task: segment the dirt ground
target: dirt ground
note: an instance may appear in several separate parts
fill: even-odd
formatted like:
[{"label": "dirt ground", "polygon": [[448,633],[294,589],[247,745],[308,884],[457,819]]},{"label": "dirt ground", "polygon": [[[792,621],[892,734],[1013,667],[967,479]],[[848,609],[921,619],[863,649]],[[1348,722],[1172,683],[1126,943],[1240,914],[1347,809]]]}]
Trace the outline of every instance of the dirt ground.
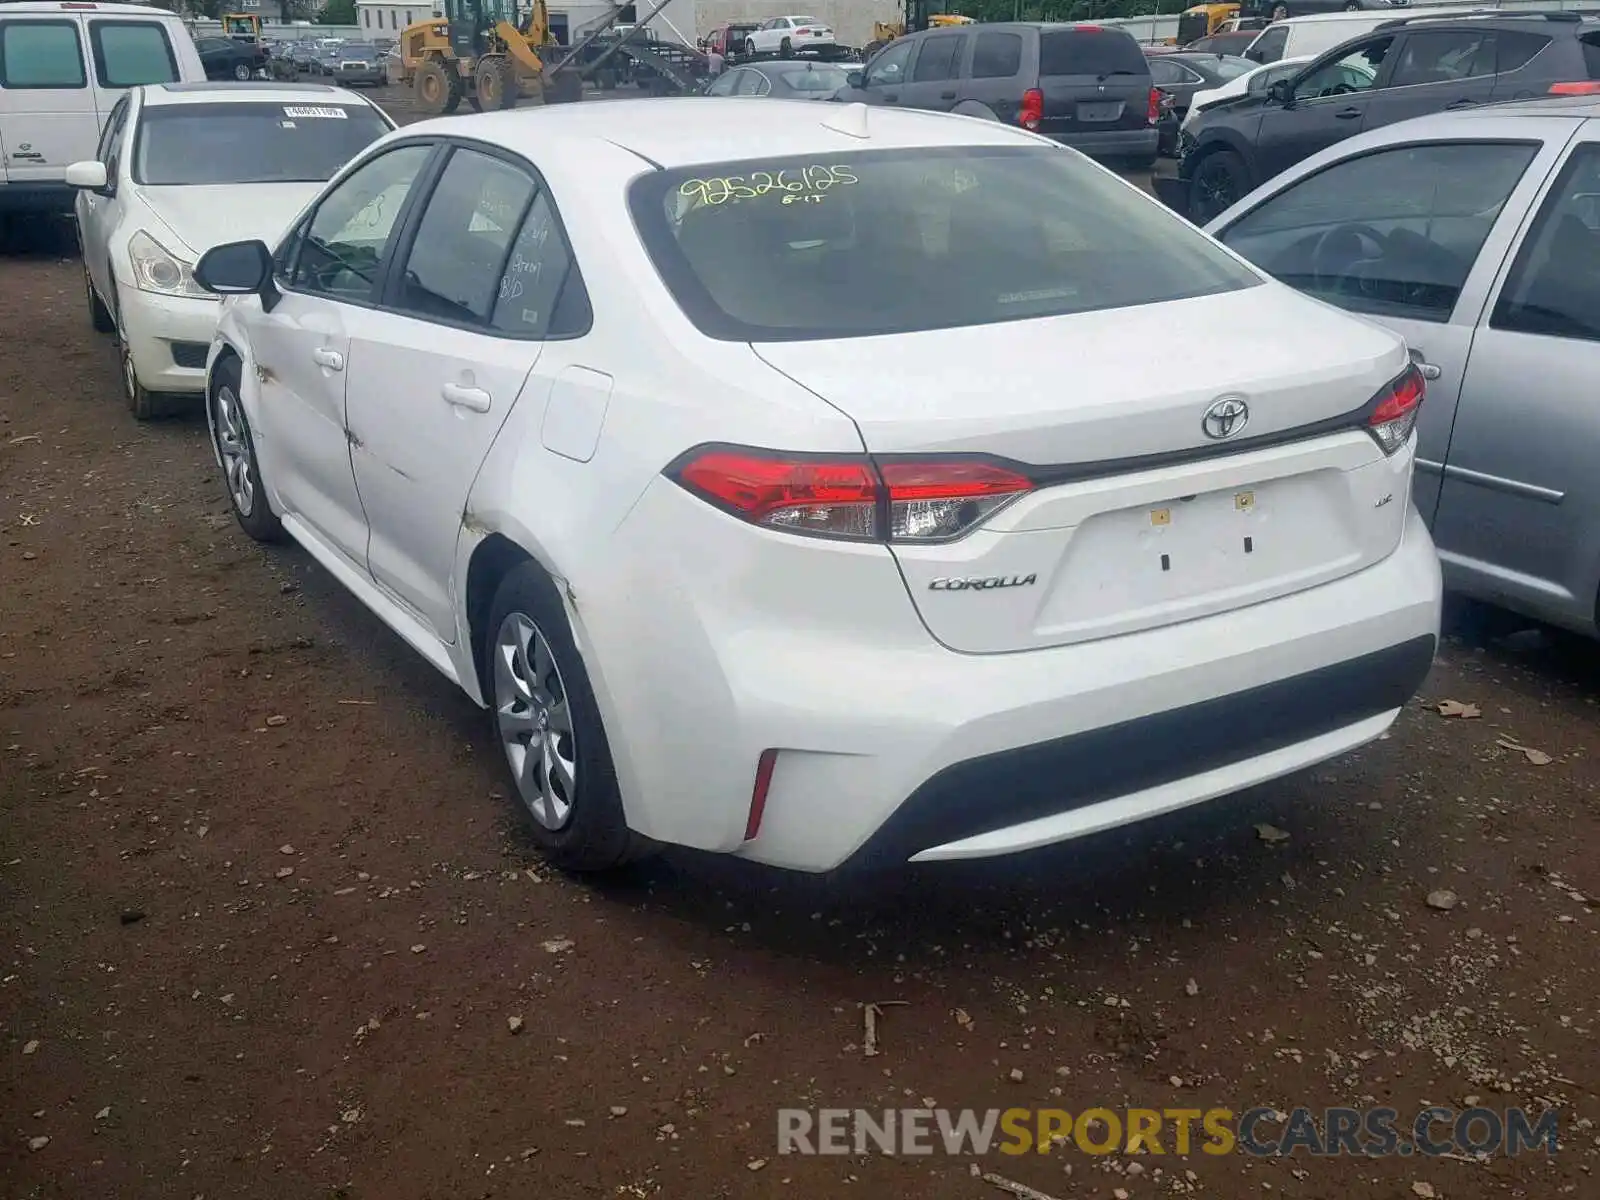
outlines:
[{"label": "dirt ground", "polygon": [[[1013,862],[919,869],[845,888],[678,852],[604,883],[574,881],[544,869],[522,836],[483,717],[296,550],[258,548],[233,526],[198,414],[141,427],[121,404],[111,343],[89,331],[77,259],[49,230],[17,228],[0,254],[0,1190],[7,1198],[473,1198],[850,1196],[971,1200],[1006,1195],[960,1157],[778,1156],[780,1107],[1327,1107],[1513,1105],[1560,1112],[1562,1151],[1554,1157],[1343,1158],[1147,1155],[989,1155],[975,1166],[1054,1197],[1595,1197],[1600,958],[1599,647],[1469,608],[1457,612],[1423,699],[1472,702],[1480,718],[1448,718],[1414,704],[1387,739],[1346,760],[1188,815]],[[885,1001],[878,1053],[864,1054],[863,1004]]]}]

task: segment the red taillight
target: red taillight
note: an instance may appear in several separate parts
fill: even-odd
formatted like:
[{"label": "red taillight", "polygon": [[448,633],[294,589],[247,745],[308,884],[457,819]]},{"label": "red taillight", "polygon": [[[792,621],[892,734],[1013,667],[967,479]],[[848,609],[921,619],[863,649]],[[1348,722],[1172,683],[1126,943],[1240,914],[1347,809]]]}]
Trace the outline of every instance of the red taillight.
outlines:
[{"label": "red taillight", "polygon": [[714,448],[691,453],[666,472],[680,485],[747,522],[776,530],[837,539],[919,543],[942,542],[959,538],[1034,487],[1030,479],[1007,466],[974,457],[939,459],[896,459],[877,464],[864,457],[787,455],[736,448]]},{"label": "red taillight", "polygon": [[809,28],[800,28],[796,30],[796,34],[800,36],[810,35],[811,31]]},{"label": "red taillight", "polygon": [[1589,95],[1600,94],[1600,81],[1580,81],[1578,82],[1559,82],[1551,85],[1548,89],[1548,95]]},{"label": "red taillight", "polygon": [[1027,130],[1037,130],[1042,120],[1044,103],[1043,92],[1038,89],[1030,89],[1024,93],[1018,119],[1020,125]]},{"label": "red taillight", "polygon": [[745,832],[743,841],[752,840],[758,835],[770,786],[778,751],[774,749],[765,749],[759,756]]},{"label": "red taillight", "polygon": [[1386,455],[1392,455],[1403,446],[1415,427],[1420,405],[1425,395],[1425,379],[1414,363],[1400,376],[1379,393],[1369,421],[1369,430]]},{"label": "red taillight", "polygon": [[1152,88],[1149,93],[1147,104],[1147,123],[1154,125],[1160,121],[1164,96],[1160,89]]},{"label": "red taillight", "polygon": [[1103,32],[1103,27],[1098,25],[1086,24],[1079,24],[1074,27],[1077,32]]}]

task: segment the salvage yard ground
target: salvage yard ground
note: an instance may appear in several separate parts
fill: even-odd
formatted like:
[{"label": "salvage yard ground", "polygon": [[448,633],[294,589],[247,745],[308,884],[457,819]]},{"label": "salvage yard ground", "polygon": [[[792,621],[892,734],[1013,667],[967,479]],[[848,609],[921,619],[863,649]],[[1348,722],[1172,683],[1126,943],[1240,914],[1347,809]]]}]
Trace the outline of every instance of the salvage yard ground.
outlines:
[{"label": "salvage yard ground", "polygon": [[[988,1156],[979,1167],[1054,1197],[1538,1198],[1600,1195],[1600,969],[1600,647],[1458,604],[1432,678],[1389,736],[1358,755],[1189,815],[1017,861],[919,869],[845,886],[678,852],[602,885],[546,871],[520,834],[483,717],[295,548],[259,548],[235,529],[197,415],[140,427],[122,407],[112,346],[89,330],[77,260],[49,230],[18,228],[0,253],[0,1053],[0,1194],[8,1198],[276,1197],[394,1200],[494,1197],[863,1197],[974,1200],[1005,1194],[950,1157],[778,1157],[777,1110],[792,1107],[1321,1108],[1484,1104],[1560,1111],[1562,1152],[1514,1158],[1256,1159],[1238,1154]],[[864,1054],[863,1006],[876,1003],[877,1055]]]}]

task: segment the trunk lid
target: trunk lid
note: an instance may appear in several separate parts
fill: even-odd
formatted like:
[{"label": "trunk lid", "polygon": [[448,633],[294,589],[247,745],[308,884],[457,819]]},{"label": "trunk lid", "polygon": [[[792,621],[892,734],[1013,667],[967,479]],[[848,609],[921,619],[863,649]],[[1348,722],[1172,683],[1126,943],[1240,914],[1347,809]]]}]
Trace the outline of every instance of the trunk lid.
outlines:
[{"label": "trunk lid", "polygon": [[[1410,452],[1386,458],[1366,432],[1316,427],[1357,411],[1407,366],[1405,344],[1392,333],[1270,284],[1222,295],[1085,314],[891,337],[756,345],[764,360],[855,419],[869,454],[981,453],[1025,464],[1039,486],[957,541],[939,545],[896,544],[892,547],[912,599],[932,635],[954,650],[979,653],[1034,649],[1125,633],[1252,604],[1335,579],[1382,560],[1399,544],[1409,492]],[[1249,410],[1246,440],[1266,438],[1256,449],[1235,450],[1202,430],[1207,409],[1224,396],[1242,399]]]},{"label": "trunk lid", "polygon": [[1044,104],[1038,132],[1046,136],[1062,138],[1108,130],[1134,130],[1148,127],[1149,95],[1153,85],[1145,56],[1132,38],[1118,30],[1085,26],[1046,31],[1041,35],[1039,85]]}]

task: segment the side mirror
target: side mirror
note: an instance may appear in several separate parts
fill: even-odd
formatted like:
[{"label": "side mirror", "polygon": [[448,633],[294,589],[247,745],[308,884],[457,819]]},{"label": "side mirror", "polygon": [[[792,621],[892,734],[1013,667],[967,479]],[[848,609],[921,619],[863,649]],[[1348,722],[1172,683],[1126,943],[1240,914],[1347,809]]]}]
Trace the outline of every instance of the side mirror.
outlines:
[{"label": "side mirror", "polygon": [[865,75],[864,71],[859,70],[849,72],[846,80],[847,86],[853,89],[859,89],[865,87]]},{"label": "side mirror", "polygon": [[277,295],[272,279],[272,253],[262,241],[252,240],[224,244],[208,250],[200,259],[193,271],[193,278],[204,290],[220,295],[258,294],[262,297],[264,307],[270,308]]},{"label": "side mirror", "polygon": [[104,194],[108,194],[108,174],[106,165],[100,161],[86,160],[70,164],[65,170],[65,182],[73,188]]},{"label": "side mirror", "polygon": [[1276,81],[1268,88],[1267,94],[1269,99],[1286,107],[1292,107],[1295,99],[1294,80],[1285,79]]}]

